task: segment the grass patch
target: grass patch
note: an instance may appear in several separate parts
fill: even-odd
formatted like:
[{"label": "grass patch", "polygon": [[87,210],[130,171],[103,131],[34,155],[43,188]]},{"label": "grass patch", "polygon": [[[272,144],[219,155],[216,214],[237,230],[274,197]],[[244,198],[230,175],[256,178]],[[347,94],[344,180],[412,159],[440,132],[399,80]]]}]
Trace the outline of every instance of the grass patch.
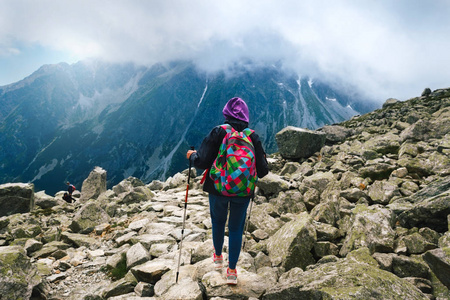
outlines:
[{"label": "grass patch", "polygon": [[126,253],[122,253],[120,262],[118,263],[116,267],[109,271],[108,275],[110,278],[115,281],[116,280],[122,279],[127,273],[126,257]]}]

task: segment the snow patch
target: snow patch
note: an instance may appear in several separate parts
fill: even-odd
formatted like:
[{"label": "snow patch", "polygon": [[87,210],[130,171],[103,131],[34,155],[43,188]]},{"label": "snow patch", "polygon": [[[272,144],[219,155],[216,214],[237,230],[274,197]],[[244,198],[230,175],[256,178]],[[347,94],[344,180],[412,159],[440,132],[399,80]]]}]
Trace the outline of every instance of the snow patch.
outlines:
[{"label": "snow patch", "polygon": [[336,98],[332,98],[326,97],[326,100],[335,102],[338,100]]},{"label": "snow patch", "polygon": [[104,128],[103,124],[100,124],[98,125],[92,129],[92,133],[93,132],[98,135],[99,135],[103,132]]},{"label": "snow patch", "polygon": [[200,106],[203,100],[208,88],[208,81],[206,81],[206,85],[205,87],[202,95],[197,106],[197,108]]},{"label": "snow patch", "polygon": [[125,169],[123,172],[123,178],[127,178],[133,176],[133,175],[137,169],[136,167],[132,167]]},{"label": "snow patch", "polygon": [[308,84],[311,89],[313,84],[314,83],[312,79],[308,79]]},{"label": "snow patch", "polygon": [[57,159],[53,159],[50,164],[46,165],[40,167],[39,170],[38,174],[30,181],[33,182],[36,180],[42,179],[41,178],[42,176],[51,171],[57,166],[58,162],[58,160]]}]

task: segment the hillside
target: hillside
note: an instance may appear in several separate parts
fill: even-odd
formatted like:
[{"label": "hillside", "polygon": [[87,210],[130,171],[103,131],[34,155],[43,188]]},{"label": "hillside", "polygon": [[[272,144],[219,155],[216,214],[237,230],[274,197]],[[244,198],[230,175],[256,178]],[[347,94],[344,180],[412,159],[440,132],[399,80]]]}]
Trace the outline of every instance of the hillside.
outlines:
[{"label": "hillside", "polygon": [[275,134],[284,127],[290,125],[313,129],[346,120],[355,115],[373,110],[376,106],[372,103],[352,97],[319,80],[314,81],[278,66],[267,66],[237,65],[226,73],[206,74],[198,71],[192,63],[182,61],[145,67],[131,64],[111,64],[93,61],[84,61],[73,65],[63,64],[44,66],[23,81],[0,88],[0,146],[0,182],[32,182],[37,190],[43,190],[52,195],[68,180],[78,187],[96,165],[100,165],[108,170],[108,188],[131,176],[138,178],[147,183],[154,179],[165,179],[186,168],[183,149],[199,145],[202,139],[214,125],[220,125],[223,121],[221,110],[227,100],[237,95],[245,99],[250,107],[251,126],[259,132],[269,153],[276,151]]},{"label": "hillside", "polygon": [[[251,210],[245,247],[238,263],[238,286],[227,287],[223,270],[214,270],[211,257],[212,243],[207,194],[201,191],[200,174],[193,174],[187,208],[186,229],[184,233],[179,282],[175,282],[178,261],[188,169],[163,181],[156,180],[146,184],[133,176],[107,190],[107,168],[96,167],[84,181],[75,203],[69,204],[61,200],[62,192],[53,197],[42,192],[34,193],[32,184],[0,184],[0,215],[7,215],[0,218],[0,270],[9,276],[0,276],[0,294],[6,299],[26,298],[43,299],[260,299],[268,300],[309,299],[450,299],[450,89],[440,89],[403,102],[390,99],[379,109],[332,126],[324,126],[308,134],[310,139],[326,137],[324,144],[313,154],[305,157],[291,148],[310,146],[297,128],[288,128],[277,134],[279,152],[270,156],[270,173],[258,182],[258,192]],[[31,203],[32,211],[13,214],[7,203]]]}]

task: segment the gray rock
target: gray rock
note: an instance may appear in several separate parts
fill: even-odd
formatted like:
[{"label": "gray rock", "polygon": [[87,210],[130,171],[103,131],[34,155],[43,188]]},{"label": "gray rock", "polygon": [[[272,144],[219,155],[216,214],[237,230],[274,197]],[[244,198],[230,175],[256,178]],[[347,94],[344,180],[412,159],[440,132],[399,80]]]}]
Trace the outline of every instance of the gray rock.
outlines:
[{"label": "gray rock", "polygon": [[2,298],[7,299],[30,299],[33,288],[42,282],[42,278],[38,274],[36,267],[32,264],[27,256],[25,251],[22,247],[16,246],[8,246],[4,247],[0,247],[0,289]]},{"label": "gray rock", "polygon": [[393,98],[388,98],[384,103],[382,107],[384,109],[394,105],[399,102],[401,102],[397,99]]},{"label": "gray rock", "polygon": [[151,222],[150,219],[146,218],[140,220],[138,220],[131,222],[128,226],[128,228],[134,231],[139,231],[143,228],[144,228]]},{"label": "gray rock", "polygon": [[313,188],[317,190],[320,194],[327,188],[329,184],[335,181],[336,181],[336,179],[333,174],[334,173],[328,172],[318,172],[310,176],[305,177],[302,182],[300,189],[301,190],[307,188]]},{"label": "gray rock", "polygon": [[447,231],[443,236],[439,238],[438,245],[441,248],[445,248],[450,247],[450,231]]},{"label": "gray rock", "polygon": [[24,213],[29,212],[34,209],[34,184],[16,183],[7,183],[0,185],[0,216],[6,216],[18,213]]},{"label": "gray rock", "polygon": [[340,196],[343,197],[351,202],[355,203],[356,202],[360,199],[362,198],[366,198],[367,197],[366,193],[359,188],[354,187],[344,190],[340,191]]},{"label": "gray rock", "polygon": [[161,299],[166,300],[176,299],[195,300],[203,300],[203,294],[202,289],[199,285],[197,281],[195,281],[189,277],[182,277],[178,282],[178,283],[170,287],[161,297]]},{"label": "gray rock", "polygon": [[100,207],[94,202],[88,202],[76,213],[70,226],[69,226],[72,231],[78,233],[89,233],[93,231],[95,227],[99,225],[105,223],[109,223],[110,219],[109,215]]},{"label": "gray rock", "polygon": [[414,207],[401,213],[398,217],[401,226],[406,227],[413,227],[417,226],[424,227],[428,227],[442,233],[448,229],[447,217],[450,213],[450,190],[443,193],[427,199],[415,204]]},{"label": "gray rock", "polygon": [[162,190],[164,186],[164,183],[163,182],[158,180],[155,180],[153,181],[147,185],[150,190]]},{"label": "gray rock", "polygon": [[272,266],[281,266],[288,270],[295,267],[300,267],[304,269],[309,265],[315,262],[310,251],[313,247],[317,239],[315,228],[312,224],[312,218],[305,212],[295,217],[295,219],[287,223],[272,236],[267,241],[267,249],[269,253],[269,257],[272,263]]},{"label": "gray rock", "polygon": [[447,275],[450,274],[450,247],[441,249],[441,248],[428,251],[423,255],[423,258],[433,272],[446,287],[450,289],[450,276]]},{"label": "gray rock", "polygon": [[131,237],[131,242],[135,244],[136,243],[141,243],[145,248],[149,250],[153,244],[165,244],[167,243],[174,244],[176,243],[175,239],[169,236],[164,235],[160,235],[142,234],[144,235],[139,235]]},{"label": "gray rock", "polygon": [[288,189],[290,185],[288,181],[283,180],[280,176],[273,173],[269,172],[270,173],[263,178],[258,181],[258,187],[262,192],[264,195],[268,196],[272,195],[276,195],[281,191],[286,190]]},{"label": "gray rock", "polygon": [[154,296],[154,285],[148,283],[140,282],[136,285],[134,291],[138,296],[143,297],[150,297]]},{"label": "gray rock", "polygon": [[367,164],[363,167],[358,170],[361,177],[365,178],[368,177],[372,180],[377,180],[388,179],[391,174],[397,167],[394,165],[382,162],[376,161],[371,164]]},{"label": "gray rock", "polygon": [[426,263],[418,259],[406,256],[400,255],[398,256],[393,256],[392,271],[394,274],[401,278],[408,277],[414,277],[429,278],[429,269]]},{"label": "gray rock", "polygon": [[443,193],[449,190],[450,188],[450,176],[448,176],[443,178],[439,178],[436,180],[427,185],[422,189],[410,197],[409,198],[410,202],[416,203],[421,202],[425,200],[433,197]]},{"label": "gray rock", "polygon": [[144,186],[144,183],[139,179],[135,177],[129,177],[125,179],[118,184],[113,187],[112,189],[116,195],[123,193],[132,191],[135,187]]},{"label": "gray rock", "polygon": [[287,162],[284,166],[280,172],[280,175],[283,176],[291,176],[297,174],[301,172],[301,165],[297,162]]},{"label": "gray rock", "polygon": [[25,244],[24,249],[26,250],[27,254],[28,255],[29,255],[34,252],[39,250],[42,249],[43,245],[42,243],[34,239],[28,239]]},{"label": "gray rock", "polygon": [[304,129],[296,127],[288,126],[277,133],[275,137],[280,153],[283,158],[294,159],[307,158],[320,150],[324,146],[326,138],[326,134],[321,132]]},{"label": "gray rock", "polygon": [[315,256],[320,258],[331,255],[338,255],[339,251],[338,246],[330,242],[326,241],[318,241],[320,242],[316,242],[313,249]]},{"label": "gray rock", "polygon": [[336,225],[340,218],[340,208],[339,201],[337,195],[331,196],[324,200],[312,209],[310,215],[313,220],[319,222],[325,223],[334,226]]},{"label": "gray rock", "polygon": [[137,243],[132,246],[131,247],[126,253],[126,257],[127,267],[129,269],[137,265],[143,264],[151,259],[150,255],[148,251],[141,243]]},{"label": "gray rock", "polygon": [[341,235],[338,229],[335,227],[331,225],[324,223],[318,222],[314,222],[313,224],[316,230],[317,236],[317,241],[333,241],[339,238]]},{"label": "gray rock", "polygon": [[262,230],[270,235],[274,233],[282,226],[283,222],[280,220],[275,218],[268,214],[267,204],[262,204],[264,205],[253,206],[252,209],[248,227],[249,231],[252,232],[258,229]]},{"label": "gray rock", "polygon": [[317,130],[326,134],[326,142],[332,144],[340,142],[344,142],[343,141],[354,133],[354,130],[352,129],[337,125],[330,125],[332,126],[326,125],[328,126],[324,126],[321,128]]},{"label": "gray rock", "polygon": [[[337,262],[331,262],[319,265],[315,268],[304,272],[296,276],[295,280],[291,280],[287,282],[281,282],[266,292],[262,298],[264,300],[279,300],[302,299],[308,300],[321,299],[396,299],[427,300],[428,298],[409,282],[403,280],[391,273],[380,269],[370,264],[359,263],[352,260],[340,260]],[[380,290],[380,285],[389,286],[389,288]]]},{"label": "gray rock", "polygon": [[127,273],[125,277],[116,281],[112,283],[104,289],[102,295],[104,299],[108,299],[112,297],[117,296],[124,295],[134,291],[135,287],[137,283],[136,279],[130,272],[128,273]]},{"label": "gray rock", "polygon": [[400,134],[400,140],[403,142],[407,140],[416,141],[427,141],[432,135],[433,128],[432,123],[427,120],[420,120],[418,121],[407,128]]},{"label": "gray rock", "polygon": [[[175,286],[180,287],[176,282],[176,275],[177,269],[172,269],[165,273],[161,278],[155,285],[154,288],[155,296],[160,297],[164,295],[171,287]],[[199,268],[202,268],[195,265],[185,265],[180,267],[178,275],[178,281],[181,282],[184,280],[188,279],[196,281],[200,280],[207,271],[204,273],[198,272]],[[208,261],[209,271],[213,269],[212,262],[209,258]]]},{"label": "gray rock", "polygon": [[94,238],[87,235],[74,233],[64,232],[61,235],[61,240],[68,244],[70,244],[78,248],[79,247],[83,246],[87,248],[93,248],[97,247],[100,243],[100,241]]},{"label": "gray rock", "polygon": [[100,167],[95,167],[93,171],[89,175],[83,182],[81,190],[81,196],[80,201],[86,201],[90,199],[95,199],[101,194],[106,191],[106,184],[107,172]]},{"label": "gray rock", "polygon": [[395,254],[391,253],[375,253],[371,256],[378,262],[380,268],[387,271],[392,272],[393,260]]},{"label": "gray rock", "polygon": [[55,206],[63,204],[63,202],[55,197],[51,197],[50,195],[45,194],[45,191],[40,191],[34,194],[35,201],[35,205],[38,206],[43,209],[47,209]]},{"label": "gray rock", "polygon": [[159,258],[159,259],[152,260],[140,265],[131,268],[131,271],[138,281],[142,281],[148,283],[154,284],[158,282],[165,273],[172,269],[176,268],[175,264],[173,260],[163,259]]},{"label": "gray rock", "polygon": [[416,232],[416,233],[402,237],[401,238],[403,241],[406,247],[409,254],[421,254],[429,250],[437,248],[437,245],[429,242],[420,234]]},{"label": "gray rock", "polygon": [[349,251],[363,247],[368,247],[373,252],[392,252],[394,247],[395,232],[392,227],[395,219],[393,213],[389,210],[378,205],[368,207],[364,205],[357,205],[353,211],[352,223],[350,230],[345,237],[343,245],[340,251],[341,256],[345,256]]},{"label": "gray rock", "polygon": [[387,154],[392,153],[397,154],[400,147],[400,138],[396,135],[391,133],[387,133],[387,134],[374,137],[367,141],[362,145],[362,149],[370,149],[370,151],[374,151],[374,152],[386,155]]},{"label": "gray rock", "polygon": [[274,206],[274,210],[280,215],[290,213],[297,214],[307,210],[304,202],[303,201],[303,196],[299,191],[295,190],[289,190],[285,192],[280,192],[276,198],[271,198],[270,203]]},{"label": "gray rock", "polygon": [[135,188],[131,191],[123,195],[122,199],[117,202],[119,203],[123,203],[127,204],[144,202],[149,200],[153,198],[154,195],[152,191],[146,187],[142,186],[140,186]]},{"label": "gray rock", "polygon": [[387,205],[393,197],[397,196],[400,197],[401,195],[400,191],[397,185],[391,183],[384,180],[382,181],[375,181],[368,189],[368,195],[374,203],[379,204]]}]

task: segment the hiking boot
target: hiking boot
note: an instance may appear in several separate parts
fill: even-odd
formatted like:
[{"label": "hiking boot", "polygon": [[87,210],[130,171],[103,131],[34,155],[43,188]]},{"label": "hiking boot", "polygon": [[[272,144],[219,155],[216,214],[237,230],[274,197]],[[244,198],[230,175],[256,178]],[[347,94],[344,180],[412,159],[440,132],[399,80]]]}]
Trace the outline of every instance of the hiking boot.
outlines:
[{"label": "hiking boot", "polygon": [[227,268],[227,284],[232,285],[236,285],[237,283],[237,273],[236,269],[232,270],[229,268]]},{"label": "hiking boot", "polygon": [[214,265],[216,269],[219,269],[223,267],[223,255],[217,256],[214,252],[213,257],[213,259]]}]

